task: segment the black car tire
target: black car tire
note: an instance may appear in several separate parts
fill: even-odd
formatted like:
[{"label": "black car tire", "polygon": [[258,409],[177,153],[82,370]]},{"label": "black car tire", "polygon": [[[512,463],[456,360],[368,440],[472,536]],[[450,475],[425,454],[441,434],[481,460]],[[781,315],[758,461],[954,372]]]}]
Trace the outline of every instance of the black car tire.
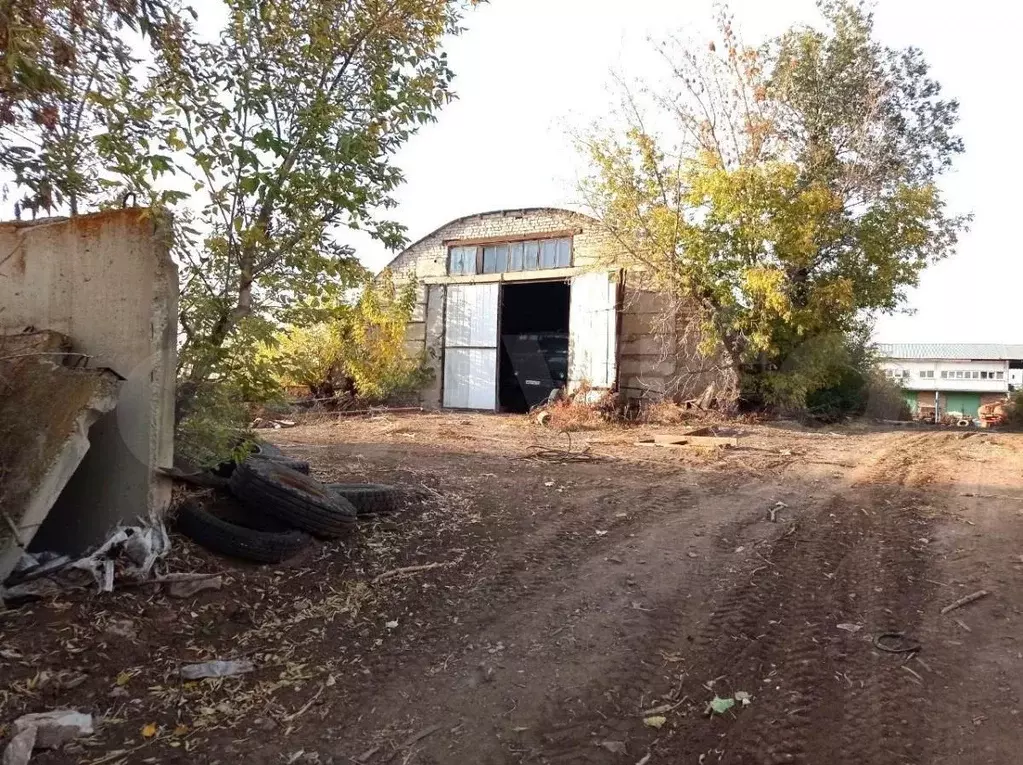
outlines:
[{"label": "black car tire", "polygon": [[252,443],[252,454],[274,459],[283,458],[284,454],[280,448],[273,444],[263,441],[257,441]]},{"label": "black car tire", "polygon": [[310,475],[310,464],[308,461],[280,456],[265,455],[260,452],[253,457],[257,459],[266,459],[290,468],[306,475]]},{"label": "black car tire", "polygon": [[345,499],[355,507],[358,515],[390,513],[399,510],[407,494],[400,488],[394,486],[379,484],[360,484],[330,483],[325,485],[335,494]]},{"label": "black car tire", "polygon": [[298,530],[282,527],[271,519],[253,518],[252,524],[271,528],[256,529],[236,523],[207,510],[194,500],[188,500],[177,509],[176,528],[183,534],[202,546],[214,552],[250,561],[262,563],[280,563],[292,557],[307,547],[312,541],[310,536]]},{"label": "black car tire", "polygon": [[347,531],[355,521],[356,511],[351,503],[330,491],[324,484],[276,461],[257,457],[248,459],[237,468],[230,480],[230,487],[233,494],[245,504],[300,529],[322,537],[337,537]]}]

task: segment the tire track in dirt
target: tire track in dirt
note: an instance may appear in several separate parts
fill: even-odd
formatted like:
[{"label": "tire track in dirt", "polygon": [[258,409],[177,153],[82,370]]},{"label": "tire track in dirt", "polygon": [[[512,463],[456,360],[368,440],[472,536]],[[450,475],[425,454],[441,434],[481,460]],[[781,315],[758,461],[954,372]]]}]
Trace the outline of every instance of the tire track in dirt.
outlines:
[{"label": "tire track in dirt", "polygon": [[[674,667],[678,670],[671,679],[670,688],[679,685],[682,665],[678,654],[692,645],[699,628],[679,601],[679,591],[688,587],[693,568],[686,566],[685,571],[667,572],[678,576],[670,595],[652,596],[647,612],[627,611],[622,620],[623,631],[630,636],[626,646],[617,652],[635,659],[636,663],[623,662],[613,666],[596,679],[585,699],[562,698],[551,704],[537,719],[557,721],[539,727],[532,741],[534,754],[544,763],[612,763],[620,759],[600,746],[601,741],[625,741],[643,726],[639,718],[640,711],[660,703],[656,694],[665,684],[665,670]],[[709,545],[731,551],[743,530],[766,521],[766,513],[722,521]],[[749,493],[733,494],[714,501],[725,506],[737,504],[768,507],[783,490],[782,486],[767,484]],[[682,551],[672,545],[677,533],[664,527],[660,532],[663,550],[672,550],[677,556]],[[720,536],[721,532],[732,541],[726,542]],[[657,553],[647,548],[648,557]],[[730,507],[722,516],[733,513]]]},{"label": "tire track in dirt", "polygon": [[[857,488],[865,494],[874,542],[867,555],[853,557],[850,581],[856,584],[854,595],[859,604],[860,619],[877,633],[904,632],[911,636],[921,623],[921,606],[929,600],[934,589],[926,580],[927,558],[918,540],[929,537],[931,522],[915,511],[922,497],[916,487],[931,482],[926,463],[936,461],[948,448],[958,448],[960,433],[928,433],[906,437],[883,453],[857,480]],[[848,694],[847,715],[843,732],[843,761],[879,763],[917,763],[921,753],[906,722],[896,711],[920,692],[910,673],[900,670],[906,658],[873,651],[873,666],[865,667],[866,677],[858,686],[853,683]]]},{"label": "tire track in dirt", "polygon": [[[871,534],[873,543],[863,553],[853,558],[849,580],[854,584],[859,622],[874,635],[890,632],[904,632],[912,636],[919,625],[920,607],[928,598],[931,587],[922,584],[926,560],[912,546],[913,533],[926,536],[926,522],[912,518],[912,506],[879,508],[892,501],[875,488]],[[868,652],[861,647],[860,659],[846,675],[850,680],[842,731],[843,735],[842,762],[917,763],[911,736],[898,712],[916,692],[911,676],[899,669],[908,656],[886,654],[875,650]]]},{"label": "tire track in dirt", "polygon": [[[565,571],[581,560],[597,556],[617,543],[622,534],[650,520],[651,516],[675,512],[691,495],[691,490],[684,487],[671,487],[665,490],[649,486],[634,497],[619,497],[608,506],[576,497],[571,507],[563,509],[557,522],[545,524],[542,530],[522,538],[523,544],[507,546],[497,557],[495,568],[481,577],[481,581],[467,592],[471,600],[479,606],[466,609],[471,615],[466,623],[467,629],[478,629],[506,613],[509,607],[536,594],[557,581],[563,580]],[[635,511],[636,507],[643,508],[642,514]],[[597,530],[607,534],[597,537]]]},{"label": "tire track in dirt", "polygon": [[[625,663],[599,680],[583,704],[560,699],[545,716],[555,717],[558,710],[580,708],[579,719],[563,722],[539,732],[540,761],[554,765],[617,762],[616,756],[599,747],[600,741],[632,739],[632,744],[653,738],[653,734],[645,733],[638,715],[642,708],[660,705],[659,695],[678,685],[681,672],[686,672],[685,690],[694,700],[680,706],[679,711],[695,716],[701,713],[706,700],[696,700],[695,693],[708,694],[694,683],[694,668],[717,662],[727,670],[698,670],[700,682],[733,673],[737,662],[750,661],[747,648],[766,638],[760,631],[766,613],[777,599],[800,603],[793,590],[800,586],[800,576],[786,578],[744,579],[744,586],[730,588],[702,628],[691,629],[678,592],[657,603],[646,624],[634,619],[635,635],[624,655],[634,657],[637,663]],[[828,547],[819,541],[801,548],[805,554],[812,545],[817,551],[800,559],[806,566],[818,566]],[[673,665],[679,669],[674,677],[666,677],[666,669]],[[797,720],[790,718],[783,721],[786,726],[793,726]],[[686,752],[693,753],[692,736]],[[811,643],[814,637],[806,636],[804,643]],[[735,685],[732,690],[749,690]],[[748,569],[742,576],[750,577]]]},{"label": "tire track in dirt", "polygon": [[[764,694],[752,715],[738,718],[729,732],[728,754],[720,762],[786,763],[791,762],[914,763],[904,727],[892,714],[912,691],[908,674],[897,672],[899,661],[837,631],[837,623],[860,623],[864,631],[875,634],[891,629],[912,630],[918,619],[918,604],[927,598],[925,591],[912,592],[906,583],[920,581],[926,561],[919,555],[907,554],[922,522],[913,515],[914,498],[903,489],[932,439],[926,435],[902,439],[876,457],[850,491],[826,504],[812,521],[813,527],[777,544],[770,558],[783,579],[766,598],[771,607],[757,616],[745,616],[767,632],[751,645],[751,656],[735,655],[718,664],[720,672],[756,657],[763,666],[794,667],[794,673],[784,679],[773,699],[791,707],[782,714],[771,708],[771,694]],[[814,588],[813,575],[828,579]],[[885,488],[873,486],[883,480]]]},{"label": "tire track in dirt", "polygon": [[[926,522],[913,514],[915,496],[905,488],[930,446],[948,441],[926,434],[900,439],[858,472],[857,485],[819,505],[761,555],[769,562],[730,590],[691,645],[687,645],[680,620],[672,617],[681,603],[662,603],[643,637],[633,643],[634,656],[687,654],[685,690],[700,701],[678,710],[687,714],[655,743],[659,754],[709,755],[709,762],[768,765],[787,763],[914,763],[912,737],[893,710],[915,693],[909,673],[899,671],[899,660],[871,649],[867,632],[913,629],[928,592],[921,586],[926,560],[912,549],[912,539],[926,534]],[[595,704],[596,712],[541,736],[544,763],[611,763],[616,759],[593,744],[603,739],[632,735],[631,746],[655,736],[638,730],[637,721],[621,718],[621,705]],[[591,695],[591,699],[612,694],[616,699],[633,701],[657,688],[671,687],[662,664],[623,667]],[[702,707],[713,692],[699,686],[717,677],[713,690],[724,696],[742,689],[754,695],[753,705],[731,717],[701,718]],[[860,623],[864,632],[851,635],[835,627],[844,622]]]},{"label": "tire track in dirt", "polygon": [[[577,495],[552,511],[556,516],[528,533],[513,531],[511,536],[498,543],[492,560],[482,565],[476,581],[464,590],[464,597],[452,608],[442,606],[434,615],[418,614],[419,626],[415,643],[403,651],[402,660],[405,665],[420,663],[424,669],[436,663],[439,646],[451,644],[466,646],[463,636],[469,635],[473,644],[485,642],[495,629],[507,641],[501,625],[510,615],[528,613],[534,610],[530,604],[543,597],[545,603],[558,597],[551,589],[561,583],[570,588],[571,571],[582,561],[600,557],[621,543],[622,537],[654,516],[669,515],[688,503],[692,490],[688,487],[675,485],[663,486],[652,485],[635,492],[616,495],[609,502],[605,491],[592,491],[592,502],[587,495]],[[368,677],[356,696],[371,705],[386,697],[387,689]],[[371,678],[377,677],[388,667],[371,659],[366,663],[373,671]],[[396,691],[403,697],[408,695],[404,682]],[[608,533],[600,537],[595,534],[597,529]]]}]

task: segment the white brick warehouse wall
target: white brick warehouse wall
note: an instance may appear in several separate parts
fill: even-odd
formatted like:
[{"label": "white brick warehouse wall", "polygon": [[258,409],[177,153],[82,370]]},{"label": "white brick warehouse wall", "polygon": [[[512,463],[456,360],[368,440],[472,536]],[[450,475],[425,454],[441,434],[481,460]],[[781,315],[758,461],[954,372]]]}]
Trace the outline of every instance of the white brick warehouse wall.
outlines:
[{"label": "white brick warehouse wall", "polygon": [[[452,221],[411,245],[388,265],[399,281],[418,280],[417,303],[406,337],[406,349],[413,354],[425,353],[435,376],[435,383],[422,392],[423,406],[440,407],[443,342],[443,310],[446,284],[547,279],[564,279],[595,268],[613,269],[620,266],[620,253],[611,236],[600,230],[598,222],[583,214],[556,208],[533,208],[476,214]],[[630,273],[622,300],[618,349],[620,390],[629,398],[659,397],[666,394],[686,398],[699,395],[707,379],[703,371],[679,368],[679,359],[692,357],[692,353],[679,353],[683,332],[676,332],[671,322],[659,321],[656,315],[667,303],[640,287],[642,281]],[[513,273],[448,276],[448,247],[461,241],[520,237],[569,231],[573,237],[573,267]]]}]

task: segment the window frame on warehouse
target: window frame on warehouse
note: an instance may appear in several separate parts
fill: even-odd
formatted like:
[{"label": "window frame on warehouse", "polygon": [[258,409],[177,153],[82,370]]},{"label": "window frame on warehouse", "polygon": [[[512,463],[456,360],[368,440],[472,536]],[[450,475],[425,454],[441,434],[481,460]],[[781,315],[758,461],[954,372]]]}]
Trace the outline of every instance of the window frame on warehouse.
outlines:
[{"label": "window frame on warehouse", "polygon": [[447,272],[448,276],[495,275],[506,273],[527,273],[538,271],[558,270],[573,267],[575,261],[574,232],[558,231],[517,236],[497,237],[475,240],[457,240],[445,243],[447,247]]}]

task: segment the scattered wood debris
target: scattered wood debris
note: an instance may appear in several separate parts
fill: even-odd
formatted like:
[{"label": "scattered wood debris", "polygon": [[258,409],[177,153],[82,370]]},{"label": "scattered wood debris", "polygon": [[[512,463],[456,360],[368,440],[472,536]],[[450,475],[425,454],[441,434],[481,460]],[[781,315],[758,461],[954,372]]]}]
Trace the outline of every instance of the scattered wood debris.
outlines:
[{"label": "scattered wood debris", "polygon": [[960,598],[952,603],[942,608],[940,612],[943,615],[947,614],[952,611],[979,600],[991,594],[985,590],[979,590]]},{"label": "scattered wood debris", "polygon": [[687,446],[733,448],[738,446],[738,438],[731,436],[708,435],[714,431],[710,428],[702,428],[678,434],[658,434],[651,437],[638,440],[635,445],[674,448]]},{"label": "scattered wood debris", "polygon": [[778,501],[773,507],[768,510],[769,514],[769,518],[770,522],[777,522],[777,514],[782,510],[788,507],[784,502]]},{"label": "scattered wood debris", "polygon": [[373,579],[373,583],[376,584],[391,578],[397,577],[401,577],[420,572],[449,567],[457,565],[462,559],[460,556],[457,560],[409,566],[393,569],[382,573],[378,575]]}]

